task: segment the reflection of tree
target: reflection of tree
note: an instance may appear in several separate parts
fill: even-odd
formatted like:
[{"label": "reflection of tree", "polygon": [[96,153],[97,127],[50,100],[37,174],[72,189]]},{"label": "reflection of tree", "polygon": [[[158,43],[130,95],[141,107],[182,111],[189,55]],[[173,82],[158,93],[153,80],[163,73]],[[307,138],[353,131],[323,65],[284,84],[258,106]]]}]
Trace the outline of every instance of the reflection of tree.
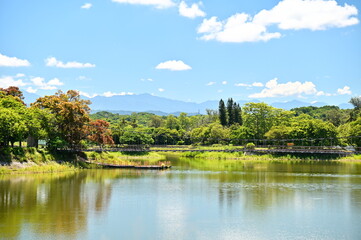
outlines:
[{"label": "reflection of tree", "polygon": [[111,195],[111,182],[106,179],[119,177],[120,172],[114,172],[109,177],[109,174],[97,174],[96,171],[90,172],[67,173],[54,176],[45,174],[38,175],[18,176],[7,176],[6,179],[0,177],[0,231],[5,238],[14,238],[18,236],[21,230],[22,224],[29,224],[33,227],[33,231],[40,234],[54,234],[58,233],[64,235],[73,236],[80,230],[85,229],[87,225],[87,217],[89,210],[94,210],[97,212],[101,212],[108,207]]},{"label": "reflection of tree", "polygon": [[[310,191],[306,187],[316,188],[312,191],[318,191],[317,188],[323,183],[330,183],[336,181],[344,181],[343,174],[359,174],[361,171],[361,165],[357,164],[347,164],[336,162],[311,161],[299,162],[246,161],[228,160],[213,160],[195,159],[184,159],[182,164],[186,164],[194,169],[212,171],[220,171],[216,174],[205,174],[208,179],[215,180],[219,183],[218,192],[219,205],[225,205],[230,208],[241,202],[242,206],[246,209],[261,210],[278,205],[293,203],[297,197],[297,192],[302,191]],[[340,179],[329,175],[341,175]],[[349,181],[355,181],[353,177]],[[349,194],[355,194],[353,190]]]}]

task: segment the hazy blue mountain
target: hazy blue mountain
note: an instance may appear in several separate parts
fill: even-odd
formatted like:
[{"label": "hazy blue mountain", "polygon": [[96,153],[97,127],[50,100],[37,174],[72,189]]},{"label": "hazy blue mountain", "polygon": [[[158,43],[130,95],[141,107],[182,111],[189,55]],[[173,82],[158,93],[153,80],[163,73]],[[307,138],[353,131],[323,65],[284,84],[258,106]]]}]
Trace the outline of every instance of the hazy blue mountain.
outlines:
[{"label": "hazy blue mountain", "polygon": [[291,100],[293,101],[281,102],[277,102],[270,104],[274,107],[283,109],[288,110],[292,109],[293,108],[303,107],[310,106],[321,107],[329,104],[322,102],[309,103],[301,101],[295,100]]},{"label": "hazy blue mountain", "polygon": [[[205,114],[207,109],[217,110],[219,101],[217,100],[212,100],[200,103],[188,102],[178,100],[174,100],[162,97],[155,96],[148,94],[142,94],[138,95],[131,95],[107,97],[102,96],[98,96],[90,99],[92,103],[91,107],[93,111],[98,111],[103,110],[123,114],[130,114],[133,112],[148,112],[160,115],[166,115],[170,114],[177,115],[181,112],[185,112],[191,115],[198,114]],[[296,100],[285,102],[275,102],[269,105],[274,107],[289,110],[293,108],[308,106],[314,106],[319,107],[327,105],[329,104],[321,102],[310,103]],[[249,101],[239,100],[235,101],[242,106]],[[261,102],[258,100],[252,100],[252,102]],[[341,105],[347,108],[348,106]],[[223,100],[227,102],[227,99]]]},{"label": "hazy blue mountain", "polygon": [[310,106],[311,104],[309,103],[296,100],[291,100],[293,101],[281,102],[275,102],[270,105],[277,108],[286,109],[284,110],[289,110],[293,108],[303,107],[306,106]]},{"label": "hazy blue mountain", "polygon": [[200,104],[192,102],[187,102],[176,100],[169,99],[148,94],[141,94],[139,95],[132,95],[118,96],[108,97],[98,96],[90,99],[92,103],[90,107],[94,110],[122,111],[141,112],[151,112],[158,111],[166,113],[186,112],[189,113],[205,113],[205,109],[209,108],[212,109],[218,109],[218,101],[208,101]]},{"label": "hazy blue mountain", "polygon": [[354,108],[352,104],[348,103],[343,103],[339,105],[338,104],[339,108],[344,109],[353,109]]}]

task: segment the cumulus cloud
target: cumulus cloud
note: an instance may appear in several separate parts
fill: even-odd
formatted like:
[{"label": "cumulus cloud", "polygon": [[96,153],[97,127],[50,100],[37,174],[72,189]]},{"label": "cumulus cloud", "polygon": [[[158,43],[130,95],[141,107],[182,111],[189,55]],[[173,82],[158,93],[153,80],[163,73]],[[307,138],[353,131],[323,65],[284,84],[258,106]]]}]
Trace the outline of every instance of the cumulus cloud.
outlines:
[{"label": "cumulus cloud", "polygon": [[26,88],[26,91],[30,93],[36,93],[37,91],[38,90],[31,87],[27,87],[29,88]]},{"label": "cumulus cloud", "polygon": [[236,83],[235,86],[240,87],[263,87],[264,85],[264,84],[259,82],[255,82],[251,84],[240,83]]},{"label": "cumulus cloud", "polygon": [[45,60],[46,66],[62,68],[88,68],[95,67],[95,64],[87,63],[83,63],[72,61],[74,62],[67,62],[65,63],[56,59],[55,57],[50,57]]},{"label": "cumulus cloud", "polygon": [[271,33],[267,32],[266,26],[252,22],[252,19],[250,15],[243,13],[238,13],[223,21],[218,21],[217,17],[213,17],[209,19],[204,19],[202,23],[198,29],[198,33],[204,35],[200,37],[203,40],[216,40],[222,42],[248,42],[267,41],[274,38],[280,38],[281,34],[277,32],[275,33]]},{"label": "cumulus cloud", "polygon": [[175,3],[171,0],[112,0],[113,2],[130,4],[143,5],[155,6],[157,8],[161,8],[159,9],[166,8],[167,8],[175,6]]},{"label": "cumulus cloud", "polygon": [[200,17],[205,17],[206,15],[206,13],[205,12],[201,10],[199,6],[203,4],[201,2],[197,4],[198,3],[194,3],[189,7],[183,0],[179,5],[179,13],[180,15],[185,17],[195,19],[193,18]]},{"label": "cumulus cloud", "polygon": [[302,83],[298,81],[294,82],[289,82],[281,84],[278,83],[278,79],[274,78],[266,83],[265,88],[259,93],[252,94],[248,97],[253,98],[265,98],[269,97],[270,98],[275,97],[296,96],[301,97],[304,95],[316,95],[320,92],[318,92],[314,83],[306,81],[307,82]]},{"label": "cumulus cloud", "polygon": [[178,60],[171,60],[169,61],[163,62],[157,65],[156,68],[157,69],[164,69],[174,71],[181,71],[193,69],[188,65],[183,62],[184,61]]},{"label": "cumulus cloud", "polygon": [[226,81],[222,81],[223,86],[224,85],[228,84],[228,82]]},{"label": "cumulus cloud", "polygon": [[344,86],[344,88],[340,89],[337,90],[337,93],[341,95],[351,95],[352,93],[349,86]]},{"label": "cumulus cloud", "polygon": [[14,79],[17,77],[9,76],[4,76],[0,77],[0,88],[7,88],[11,86],[13,86],[22,87],[28,85],[21,79]]},{"label": "cumulus cloud", "polygon": [[159,93],[160,92],[164,92],[166,90],[162,88],[158,88]]},{"label": "cumulus cloud", "polygon": [[83,9],[90,9],[92,6],[92,4],[90,3],[86,3],[80,7]]},{"label": "cumulus cloud", "polygon": [[55,78],[48,81],[50,82],[47,83],[48,85],[61,86],[65,84],[58,79],[59,78]]},{"label": "cumulus cloud", "polygon": [[344,27],[357,24],[360,21],[355,17],[358,12],[357,7],[345,4],[343,7],[333,0],[329,1],[319,0],[283,0],[270,10],[262,10],[253,17],[245,13],[236,13],[224,21],[220,21],[214,16],[209,19],[204,19],[197,31],[202,35],[199,39],[206,40],[214,40],[222,42],[247,42],[268,41],[282,36],[280,32],[270,32],[268,28],[275,26],[281,30],[297,30],[301,29],[318,30],[323,30],[334,27]]},{"label": "cumulus cloud", "polygon": [[207,86],[211,86],[217,83],[212,81],[206,84]]},{"label": "cumulus cloud", "polygon": [[19,59],[15,57],[9,57],[4,55],[0,53],[0,67],[20,67],[29,66],[31,65],[29,61],[27,60]]},{"label": "cumulus cloud", "polygon": [[60,86],[64,84],[59,79],[55,78],[50,80],[51,81],[45,82],[45,79],[41,77],[33,77],[32,79],[31,77],[31,81],[38,89],[47,90],[53,90],[57,89],[57,86]]},{"label": "cumulus cloud", "polygon": [[256,15],[253,21],[258,24],[267,25],[276,24],[278,28],[285,30],[293,29],[294,30],[304,29],[317,30],[323,30],[334,27],[344,27],[353,25],[359,22],[355,16],[358,12],[357,7],[346,4],[343,6],[339,5],[335,0],[328,1],[320,0],[283,0],[270,10],[263,10]]},{"label": "cumulus cloud", "polygon": [[323,91],[318,91],[316,94],[316,96],[332,96],[332,94],[330,93],[326,93]]}]

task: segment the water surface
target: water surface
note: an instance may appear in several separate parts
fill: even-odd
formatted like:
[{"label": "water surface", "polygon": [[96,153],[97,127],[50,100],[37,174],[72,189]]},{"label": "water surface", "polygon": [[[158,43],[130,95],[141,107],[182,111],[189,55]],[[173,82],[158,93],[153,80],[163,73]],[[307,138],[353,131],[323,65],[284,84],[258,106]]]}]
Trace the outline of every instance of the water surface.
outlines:
[{"label": "water surface", "polygon": [[0,238],[9,239],[361,239],[361,164],[316,162],[312,163],[263,163],[227,161],[206,161],[190,159],[172,159],[174,167],[166,171],[151,171],[122,169],[104,170],[85,170],[77,173],[43,174],[0,176]]}]

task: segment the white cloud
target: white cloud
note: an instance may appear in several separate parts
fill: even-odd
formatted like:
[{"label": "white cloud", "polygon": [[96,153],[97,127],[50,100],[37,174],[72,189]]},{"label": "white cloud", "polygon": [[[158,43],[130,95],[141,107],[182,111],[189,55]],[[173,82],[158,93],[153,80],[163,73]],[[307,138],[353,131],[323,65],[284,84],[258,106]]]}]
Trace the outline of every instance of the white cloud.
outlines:
[{"label": "white cloud", "polygon": [[38,90],[31,87],[28,87],[26,90],[27,92],[32,93],[36,93],[37,91]]},{"label": "white cloud", "polygon": [[80,8],[84,9],[88,9],[92,7],[94,5],[90,3],[84,3]]},{"label": "white cloud", "polygon": [[90,9],[92,6],[92,4],[90,3],[86,3],[80,7],[83,9]]},{"label": "white cloud", "polygon": [[65,84],[58,79],[59,78],[55,78],[48,81],[50,82],[47,83],[48,85],[61,86]]},{"label": "white cloud", "polygon": [[45,79],[41,77],[33,77],[35,78],[31,78],[32,83],[39,89],[46,90],[54,90],[58,88],[55,86],[60,86],[64,84],[59,79],[55,78],[47,82],[45,82]]},{"label": "white cloud", "polygon": [[207,14],[198,7],[201,5],[203,4],[201,2],[197,4],[198,3],[193,3],[189,8],[188,6],[183,0],[179,5],[179,14],[182,16],[189,18],[203,17]]},{"label": "white cloud", "polygon": [[45,60],[46,66],[56,67],[61,68],[88,68],[95,67],[95,64],[88,63],[84,63],[74,62],[76,61],[64,63],[63,62],[58,60],[54,57],[50,57]]},{"label": "white cloud", "polygon": [[156,69],[165,69],[173,71],[180,71],[193,69],[188,65],[183,62],[184,61],[178,60],[171,60],[169,61],[168,61],[161,63],[156,66]]},{"label": "white cloud", "polygon": [[223,90],[221,89],[216,91],[219,93],[223,92]]},{"label": "white cloud", "polygon": [[252,86],[257,87],[263,87],[264,85],[264,84],[259,82],[256,82],[252,83]]},{"label": "white cloud", "polygon": [[352,93],[349,86],[344,86],[344,88],[340,89],[337,90],[337,93],[341,95],[351,95]]},{"label": "white cloud", "polygon": [[159,93],[160,92],[164,92],[166,90],[162,88],[158,88]]},{"label": "white cloud", "polygon": [[134,95],[134,93],[128,92],[112,93],[114,92],[108,91],[106,92],[105,92],[101,95],[107,97],[118,96],[133,95]]},{"label": "white cloud", "polygon": [[338,5],[336,1],[312,0],[283,0],[270,10],[262,10],[253,17],[245,13],[237,13],[223,21],[218,21],[217,17],[212,17],[209,19],[204,19],[198,30],[198,34],[203,34],[200,38],[203,40],[214,40],[222,42],[247,42],[268,41],[275,38],[279,38],[282,36],[280,32],[269,32],[268,28],[274,25],[281,30],[297,30],[301,29],[318,30],[323,30],[334,27],[344,27],[357,24],[360,21],[355,17],[358,12],[356,7],[345,4],[344,6]]},{"label": "white cloud", "polygon": [[141,5],[145,5],[154,6],[161,9],[163,8],[167,8],[175,6],[175,3],[171,0],[112,0],[113,2],[122,3],[132,4]]},{"label": "white cloud", "polygon": [[250,85],[249,84],[241,83],[236,83],[235,86],[238,87],[250,87]]},{"label": "white cloud", "polygon": [[308,95],[316,95],[319,93],[316,88],[315,84],[311,82],[307,82],[302,83],[298,81],[294,82],[288,82],[283,84],[279,84],[277,78],[274,78],[266,83],[265,88],[259,93],[252,94],[248,97],[253,98],[281,97],[288,96],[297,96],[302,98],[303,94]]},{"label": "white cloud", "polygon": [[29,61],[27,60],[25,60],[19,59],[15,57],[10,57],[3,55],[0,52],[0,67],[20,67],[29,66],[31,65]]},{"label": "white cloud", "polygon": [[228,84],[228,82],[226,81],[222,81],[223,86],[224,85]]},{"label": "white cloud", "polygon": [[267,26],[267,25],[276,24],[278,28],[285,30],[297,30],[302,29],[319,30],[323,30],[334,27],[344,27],[353,25],[359,22],[356,16],[358,12],[357,7],[346,4],[343,7],[333,0],[329,1],[319,0],[283,0],[270,10],[263,10],[254,16],[253,22]]},{"label": "white cloud", "polygon": [[262,25],[253,23],[250,15],[243,13],[238,13],[223,21],[218,21],[216,16],[209,19],[204,19],[202,23],[198,29],[198,33],[203,34],[201,37],[202,40],[216,40],[222,42],[248,42],[267,41],[274,38],[280,38],[281,34],[277,32],[275,33],[271,33],[267,32],[267,28]]},{"label": "white cloud", "polygon": [[154,80],[151,78],[143,78],[140,80],[144,82],[145,81],[153,82]]},{"label": "white cloud", "polygon": [[240,87],[263,87],[264,85],[264,84],[259,82],[255,82],[251,84],[240,83],[236,83],[235,86]]},{"label": "white cloud", "polygon": [[15,78],[16,77],[17,78],[25,77],[25,74],[20,73],[16,74]]},{"label": "white cloud", "polygon": [[212,82],[214,81],[207,83],[206,86],[211,86],[215,84],[216,84],[216,82]]},{"label": "white cloud", "polygon": [[330,93],[326,93],[323,91],[318,91],[316,94],[316,96],[332,96],[332,94]]},{"label": "white cloud", "polygon": [[7,88],[11,86],[15,86],[20,87],[28,85],[24,82],[24,81],[20,79],[16,80],[13,76],[3,76],[1,77],[0,78],[0,88]]},{"label": "white cloud", "polygon": [[90,94],[85,92],[79,91],[78,90],[79,94],[79,95],[84,96],[90,98],[94,98],[95,97],[99,95],[97,94]]}]

